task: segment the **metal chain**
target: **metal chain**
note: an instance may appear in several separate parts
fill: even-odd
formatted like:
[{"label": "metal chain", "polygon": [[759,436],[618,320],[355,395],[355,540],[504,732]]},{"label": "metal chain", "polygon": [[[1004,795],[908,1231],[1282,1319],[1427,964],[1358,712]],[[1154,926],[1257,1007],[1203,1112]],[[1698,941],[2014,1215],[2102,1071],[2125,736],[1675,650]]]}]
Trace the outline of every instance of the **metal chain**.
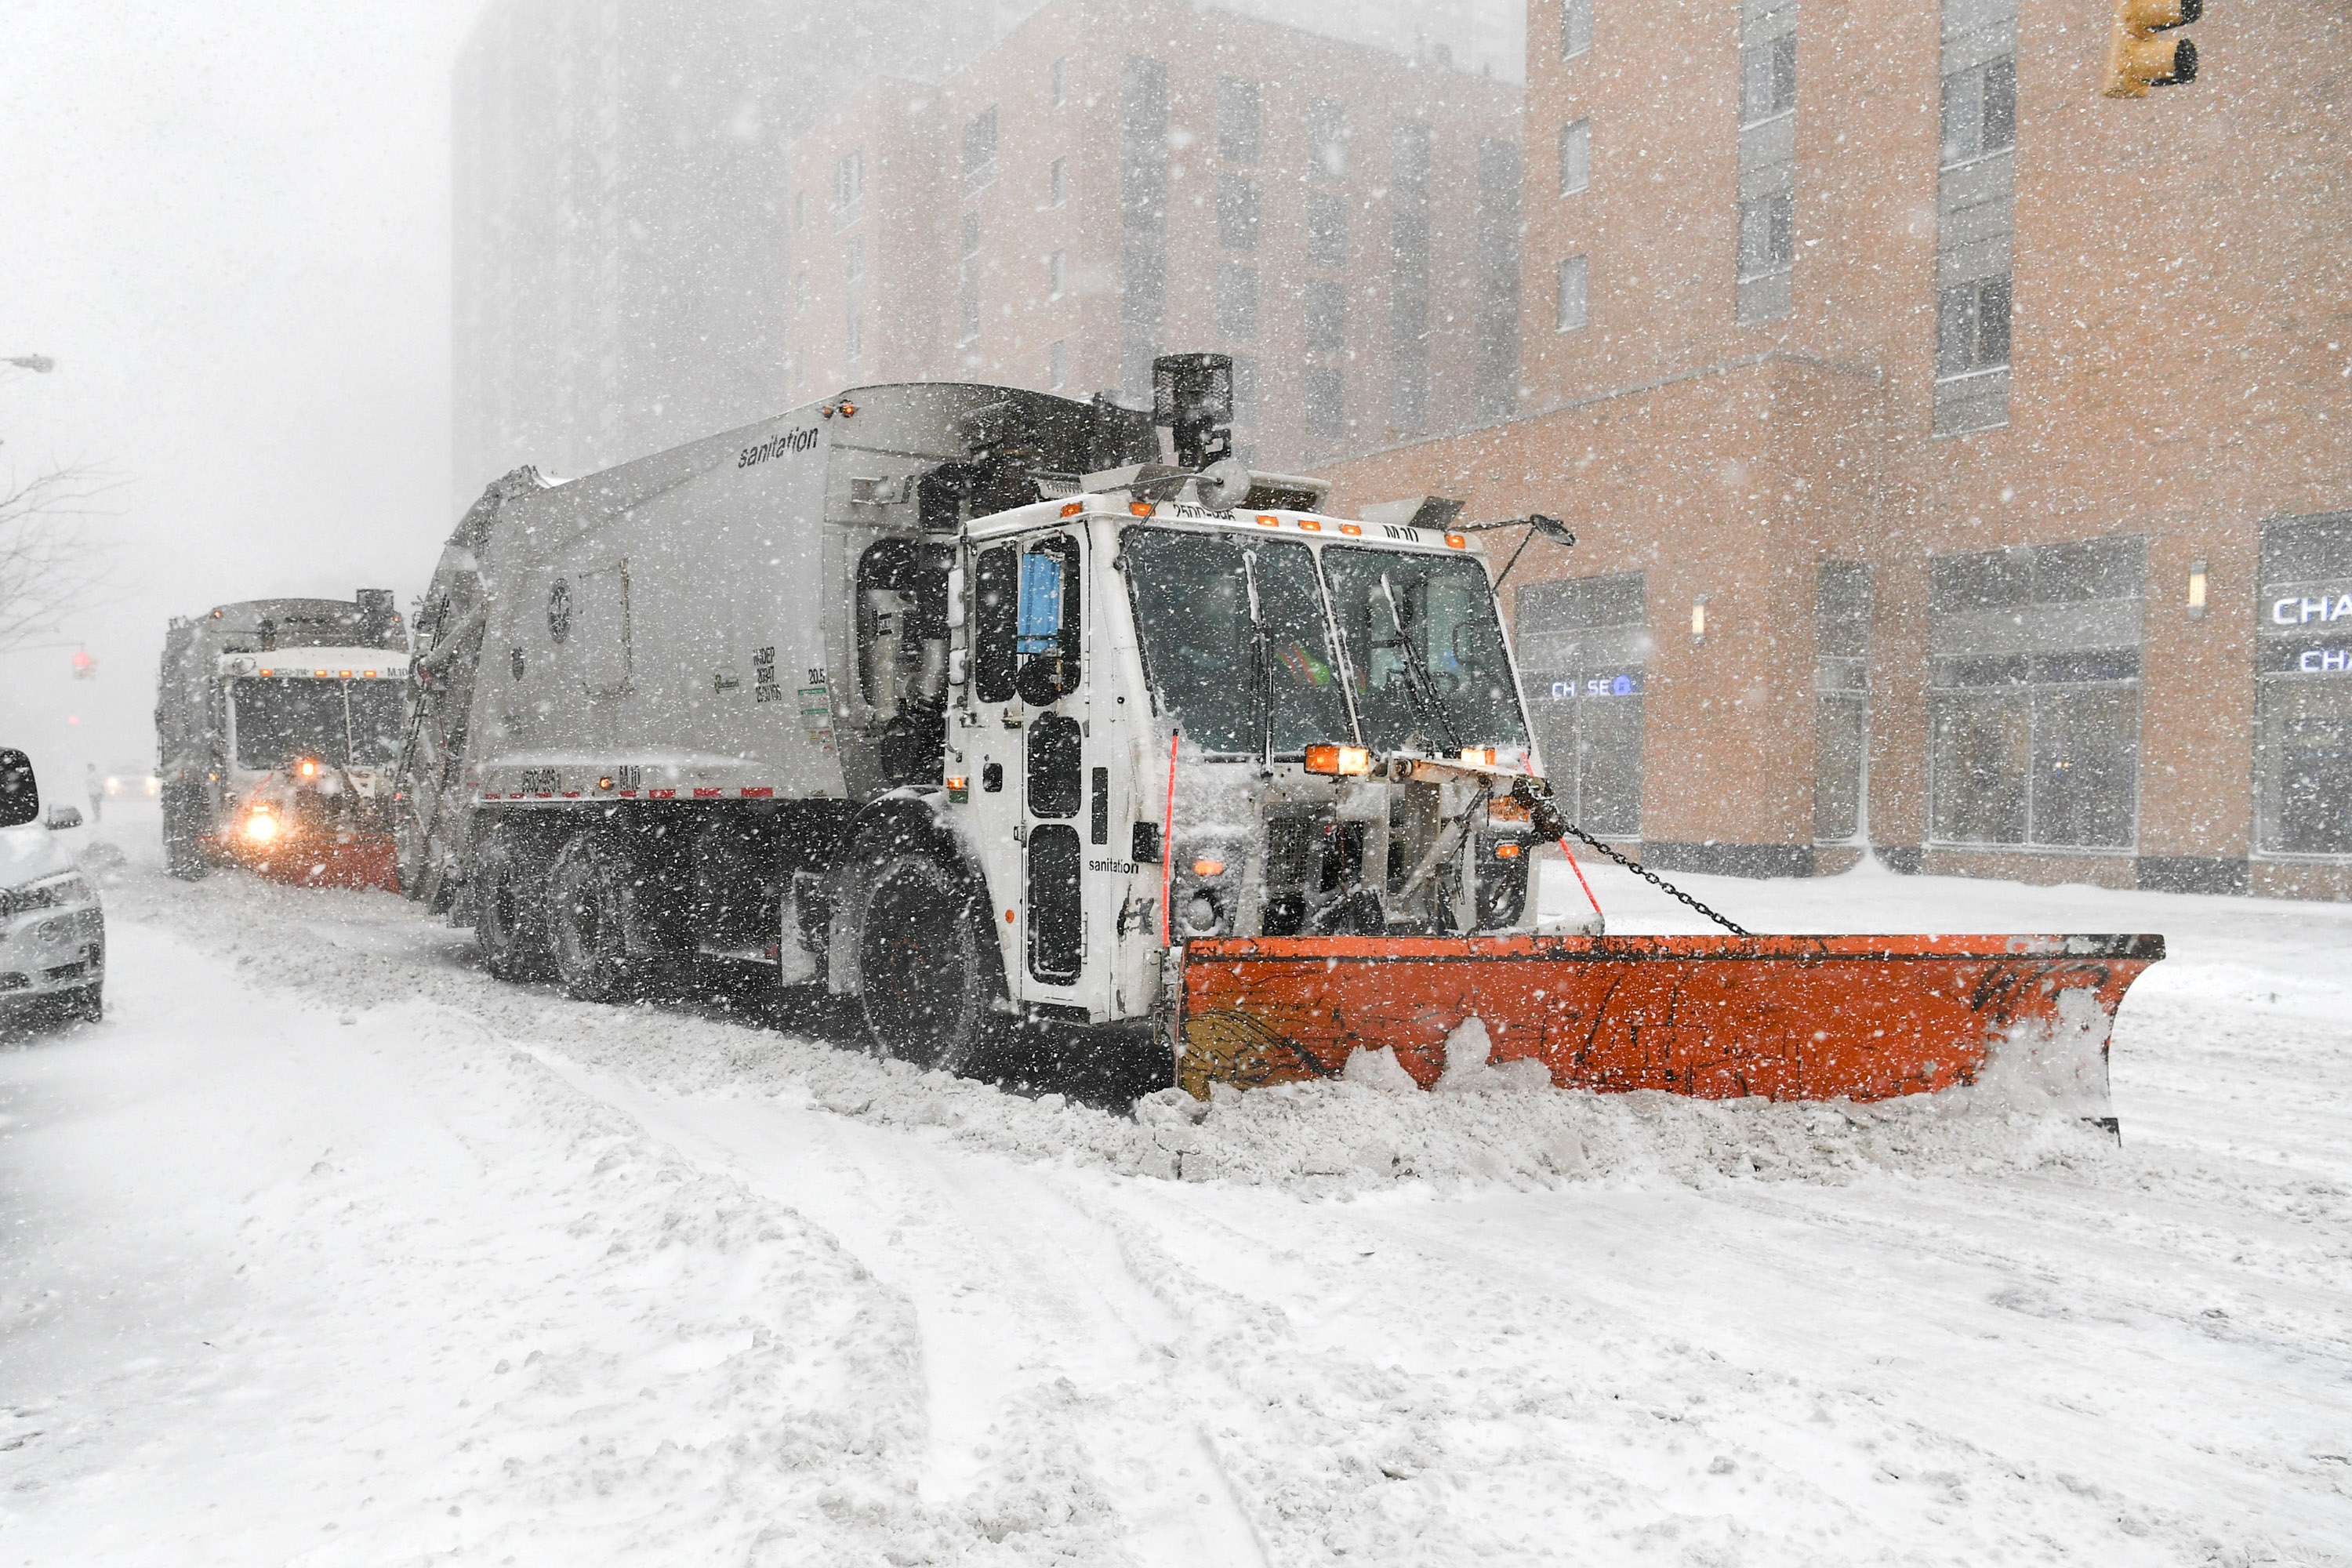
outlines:
[{"label": "metal chain", "polygon": [[1573,823],[1562,823],[1566,832],[1734,934],[1746,937],[1753,934],[1694,897],[1589,834]]}]

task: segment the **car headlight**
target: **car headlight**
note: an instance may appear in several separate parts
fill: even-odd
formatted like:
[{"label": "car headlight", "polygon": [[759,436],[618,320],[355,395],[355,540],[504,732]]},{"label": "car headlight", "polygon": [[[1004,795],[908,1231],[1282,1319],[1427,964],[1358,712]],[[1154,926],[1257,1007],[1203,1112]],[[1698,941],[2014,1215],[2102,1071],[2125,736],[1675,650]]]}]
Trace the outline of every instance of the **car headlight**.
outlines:
[{"label": "car headlight", "polygon": [[0,920],[34,910],[91,901],[94,896],[88,882],[78,872],[66,872],[12,888],[0,888]]}]

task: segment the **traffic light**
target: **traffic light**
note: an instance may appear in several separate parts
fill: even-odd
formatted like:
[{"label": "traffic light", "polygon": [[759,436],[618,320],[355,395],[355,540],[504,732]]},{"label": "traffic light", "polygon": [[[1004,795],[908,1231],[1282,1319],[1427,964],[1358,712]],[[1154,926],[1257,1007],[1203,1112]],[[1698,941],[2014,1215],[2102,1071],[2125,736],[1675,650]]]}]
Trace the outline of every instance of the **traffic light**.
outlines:
[{"label": "traffic light", "polygon": [[2194,80],[2198,71],[2198,49],[2191,38],[2158,37],[2200,20],[2203,0],[2114,0],[2105,96],[2118,98],[2145,97],[2153,87],[2184,84]]},{"label": "traffic light", "polygon": [[87,651],[77,649],[71,657],[72,677],[77,679],[90,679],[95,678],[94,659]]}]

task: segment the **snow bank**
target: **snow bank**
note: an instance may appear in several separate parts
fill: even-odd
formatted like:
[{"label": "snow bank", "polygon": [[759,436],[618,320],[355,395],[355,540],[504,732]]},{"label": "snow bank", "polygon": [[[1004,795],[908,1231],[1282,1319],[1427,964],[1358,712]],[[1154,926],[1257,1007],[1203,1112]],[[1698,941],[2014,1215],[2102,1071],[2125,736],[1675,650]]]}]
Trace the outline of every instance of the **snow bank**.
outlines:
[{"label": "snow bank", "polygon": [[2103,1161],[2113,1141],[2083,1122],[2069,1099],[2048,1092],[2047,1052],[2025,1057],[2016,1082],[1993,1094],[1967,1091],[1866,1104],[1701,1101],[1659,1093],[1605,1095],[1554,1089],[1530,1064],[1486,1065],[1477,1020],[1462,1026],[1457,1067],[1435,1093],[1399,1093],[1402,1068],[1364,1052],[1341,1079],[1240,1092],[1221,1089],[1206,1105],[1171,1089],[1146,1097],[1126,1116],[1048,1093],[1035,1098],[870,1057],[861,1050],[734,1023],[679,1005],[596,1006],[573,1003],[549,989],[498,985],[474,968],[470,934],[451,930],[384,894],[282,889],[239,876],[184,889],[127,879],[116,894],[127,911],[168,920],[266,984],[338,994],[358,1007],[420,998],[453,1005],[509,1041],[556,1053],[593,1069],[687,1093],[772,1095],[877,1124],[931,1129],[940,1138],[1029,1160],[1075,1163],[1132,1176],[1271,1186],[1318,1198],[1338,1198],[1413,1184],[1528,1189],[1577,1183],[1700,1184],[1750,1179],[1840,1182],[1859,1172],[1976,1172]]}]

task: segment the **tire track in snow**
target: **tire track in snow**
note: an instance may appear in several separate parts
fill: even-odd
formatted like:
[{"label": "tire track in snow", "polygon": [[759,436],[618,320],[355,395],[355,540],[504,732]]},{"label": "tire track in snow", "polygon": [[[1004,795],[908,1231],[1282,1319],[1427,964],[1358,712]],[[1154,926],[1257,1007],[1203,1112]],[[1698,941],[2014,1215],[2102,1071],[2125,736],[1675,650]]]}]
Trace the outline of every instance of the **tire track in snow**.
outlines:
[{"label": "tire track in snow", "polygon": [[[525,1047],[552,1072],[624,1115],[692,1163],[719,1169],[824,1230],[911,1305],[921,1331],[931,1431],[924,1491],[928,1501],[971,1512],[983,1530],[1031,1522],[1022,1512],[1099,1510],[1126,1527],[1120,1544],[1142,1564],[1264,1563],[1266,1554],[1228,1476],[1186,1412],[1195,1390],[1173,1387],[1180,1324],[1125,1267],[1115,1237],[1047,1181],[1007,1163],[941,1149],[929,1140],[749,1098],[655,1095],[539,1045]],[[1168,1454],[1171,1432],[1189,1435],[1192,1465]]]}]

